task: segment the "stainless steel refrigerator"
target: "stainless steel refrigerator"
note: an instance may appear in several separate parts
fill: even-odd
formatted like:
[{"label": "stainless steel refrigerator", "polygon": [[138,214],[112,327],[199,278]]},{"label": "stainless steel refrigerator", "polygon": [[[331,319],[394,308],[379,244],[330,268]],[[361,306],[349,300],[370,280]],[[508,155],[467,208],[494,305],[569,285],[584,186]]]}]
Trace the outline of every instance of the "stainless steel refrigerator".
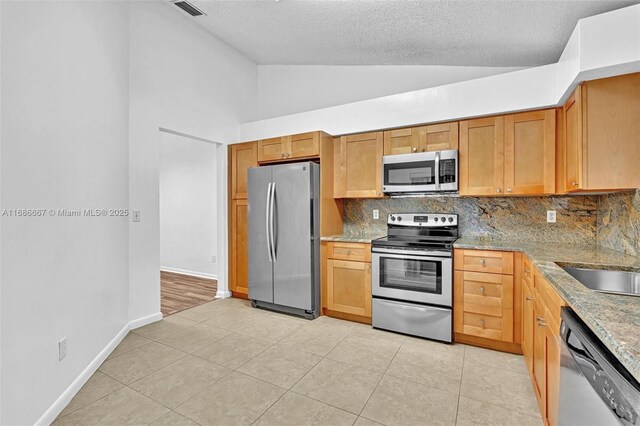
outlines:
[{"label": "stainless steel refrigerator", "polygon": [[248,170],[248,221],[249,249],[248,253],[249,297],[253,306],[314,318],[320,314],[319,237],[319,165],[311,162],[304,162],[253,168]]}]

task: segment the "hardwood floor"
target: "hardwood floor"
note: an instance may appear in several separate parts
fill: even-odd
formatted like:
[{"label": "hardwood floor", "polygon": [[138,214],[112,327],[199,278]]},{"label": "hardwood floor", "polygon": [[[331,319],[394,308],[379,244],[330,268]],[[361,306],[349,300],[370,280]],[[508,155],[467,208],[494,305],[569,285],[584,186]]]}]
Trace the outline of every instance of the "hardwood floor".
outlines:
[{"label": "hardwood floor", "polygon": [[217,291],[217,280],[196,277],[170,272],[161,271],[161,310],[164,317],[196,306],[213,300]]}]

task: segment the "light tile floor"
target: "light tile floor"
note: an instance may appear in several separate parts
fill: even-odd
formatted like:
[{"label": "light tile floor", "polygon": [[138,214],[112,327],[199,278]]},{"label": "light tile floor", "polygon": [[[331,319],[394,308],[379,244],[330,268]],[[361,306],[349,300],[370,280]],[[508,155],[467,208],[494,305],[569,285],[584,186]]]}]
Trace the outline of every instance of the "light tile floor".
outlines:
[{"label": "light tile floor", "polygon": [[376,330],[364,325],[325,317],[311,321],[251,308],[247,302],[238,298],[214,301],[168,317],[161,321],[135,330],[127,336],[64,410],[54,424],[59,425],[125,424],[182,425],[360,425],[542,425],[523,357],[458,344],[449,345]]}]

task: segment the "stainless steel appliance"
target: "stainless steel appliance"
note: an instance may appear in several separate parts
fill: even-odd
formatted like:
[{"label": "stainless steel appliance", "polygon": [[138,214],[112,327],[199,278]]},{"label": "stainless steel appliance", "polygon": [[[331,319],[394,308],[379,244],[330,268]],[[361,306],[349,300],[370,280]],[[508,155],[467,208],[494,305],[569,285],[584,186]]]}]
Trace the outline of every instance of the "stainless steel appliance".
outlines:
[{"label": "stainless steel appliance", "polygon": [[383,192],[392,194],[399,193],[451,192],[458,192],[458,150],[447,150],[443,151],[383,156]]},{"label": "stainless steel appliance", "polygon": [[385,329],[447,342],[452,342],[452,306],[453,242],[458,238],[458,216],[454,214],[413,214],[389,214],[387,222],[388,236],[372,241],[372,325],[376,328]]},{"label": "stainless steel appliance", "polygon": [[248,230],[249,240],[248,263],[249,298],[254,307],[261,307],[314,318],[318,316],[320,308],[319,247],[319,165],[311,162],[305,162],[252,168],[248,170]]},{"label": "stainless steel appliance", "polygon": [[564,306],[561,315],[561,357],[558,424],[565,426],[572,425],[579,426],[598,425],[640,425],[640,385],[572,310]]}]

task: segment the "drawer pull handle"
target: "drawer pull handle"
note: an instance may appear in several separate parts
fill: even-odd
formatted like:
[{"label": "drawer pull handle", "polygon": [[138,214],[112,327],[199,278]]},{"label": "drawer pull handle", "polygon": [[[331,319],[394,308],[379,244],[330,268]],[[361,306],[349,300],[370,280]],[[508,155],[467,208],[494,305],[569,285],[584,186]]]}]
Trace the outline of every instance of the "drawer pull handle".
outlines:
[{"label": "drawer pull handle", "polygon": [[484,330],[485,326],[485,320],[483,319],[481,320],[480,321],[481,326]]},{"label": "drawer pull handle", "polygon": [[424,146],[421,150],[421,152],[426,152],[426,148]]},{"label": "drawer pull handle", "polygon": [[481,264],[482,266],[486,266],[486,261],[485,259],[481,259]]},{"label": "drawer pull handle", "polygon": [[485,292],[485,288],[484,287],[480,287],[480,291],[484,296]]},{"label": "drawer pull handle", "polygon": [[529,301],[533,301],[533,299],[531,297],[527,296],[526,295],[526,300]]},{"label": "drawer pull handle", "polygon": [[281,156],[281,158],[285,158],[285,153],[282,153]]},{"label": "drawer pull handle", "polygon": [[572,182],[572,186],[577,186],[578,185],[577,182],[573,181],[575,182]]},{"label": "drawer pull handle", "polygon": [[351,250],[349,248],[347,251],[347,255],[350,255],[351,254]]},{"label": "drawer pull handle", "polygon": [[507,188],[506,191],[507,193],[511,193],[512,191],[512,189],[511,188]]},{"label": "drawer pull handle", "polygon": [[547,326],[547,322],[546,324],[544,317],[536,317],[537,321],[537,325],[540,327],[542,327]]},{"label": "drawer pull handle", "polygon": [[502,189],[501,188],[497,188],[497,192],[500,193],[502,192]]},{"label": "drawer pull handle", "polygon": [[412,152],[415,152],[413,153],[417,152],[417,147],[413,147]]}]

